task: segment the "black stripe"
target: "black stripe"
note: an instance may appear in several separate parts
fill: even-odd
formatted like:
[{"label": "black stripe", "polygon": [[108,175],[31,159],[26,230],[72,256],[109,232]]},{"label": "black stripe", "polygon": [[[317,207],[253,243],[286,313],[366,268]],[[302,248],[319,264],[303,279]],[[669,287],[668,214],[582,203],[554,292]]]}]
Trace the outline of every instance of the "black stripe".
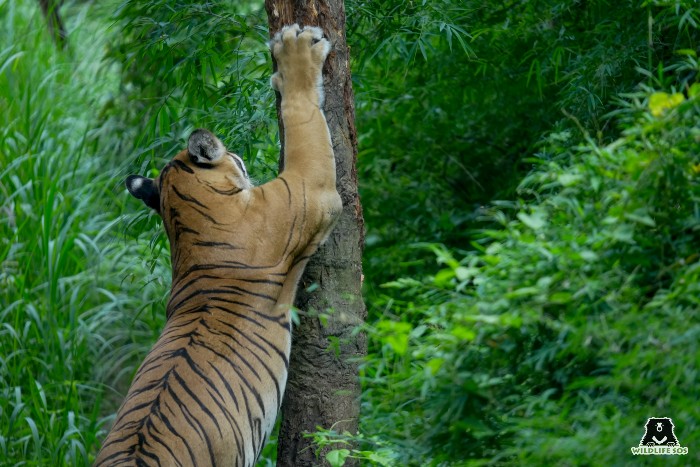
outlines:
[{"label": "black stripe", "polygon": [[208,207],[199,201],[195,198],[191,196],[185,195],[180,192],[174,184],[172,188],[176,195],[181,199],[186,202],[195,204],[203,208],[208,209],[210,209]]},{"label": "black stripe", "polygon": [[[245,306],[249,312],[262,319],[276,324],[282,327],[285,331],[290,332],[291,330],[288,326],[289,323],[285,312],[276,316],[271,314],[264,313],[255,309],[249,305],[245,304],[235,301],[230,301],[219,298],[218,301],[224,302],[226,303],[237,304]],[[236,316],[239,316],[237,312],[221,307],[217,307],[219,310],[224,311],[229,314],[232,314]]]},{"label": "black stripe", "polygon": [[[247,334],[242,332],[239,328],[229,323],[227,323],[219,319],[216,320],[225,326],[234,330],[249,342],[259,349],[269,357],[273,356],[259,343],[255,340],[250,338]],[[288,363],[288,358],[283,351],[278,348],[268,340],[257,333],[253,331],[253,333],[258,339],[266,344],[271,348],[280,356],[284,363],[286,368],[288,369],[289,361]],[[247,350],[251,351],[248,347]]]},{"label": "black stripe", "polygon": [[[144,449],[143,446],[144,444],[148,445],[148,444],[144,437],[143,433],[139,433],[139,453],[143,456],[154,460],[159,467],[161,464],[159,458],[155,454]],[[137,464],[138,465],[142,465],[148,467],[148,464],[144,460],[139,458]]]},{"label": "black stripe", "polygon": [[[266,361],[261,358],[256,352],[250,352],[258,361],[267,372],[271,379],[275,384],[276,393],[277,397],[277,410],[279,410],[282,401],[282,397],[281,390],[278,378],[277,378],[271,368],[267,365]],[[250,364],[247,363],[247,360],[240,357],[247,364],[250,368]],[[262,378],[258,377],[262,383]],[[236,354],[240,356],[237,351]],[[257,377],[257,371],[256,374]]]},{"label": "black stripe", "polygon": [[[227,342],[222,340],[220,342],[230,350],[253,374],[261,383],[262,379],[257,371],[248,361],[248,359],[244,358],[236,349]],[[227,362],[238,375],[241,379],[245,379],[243,375],[239,371],[240,367],[222,353],[208,347],[207,349]],[[212,330],[211,334],[215,335],[228,337],[235,342],[241,347],[249,351],[251,350],[244,346],[240,346],[240,343],[232,336],[225,333],[216,332]],[[263,413],[265,411],[263,407]],[[254,355],[256,354],[250,352]]]},{"label": "black stripe", "polygon": [[[166,449],[178,466],[183,466],[170,446],[160,435],[162,434],[154,425],[151,421],[147,427],[148,432],[155,442],[159,443],[164,449]],[[158,418],[162,420],[162,416],[159,413]]]},{"label": "black stripe", "polygon": [[[217,280],[225,280],[224,278],[217,276],[207,274],[203,274],[203,275],[196,277],[181,285],[181,286],[173,282],[173,290],[169,299],[169,303],[173,302],[176,298],[192,285],[199,281],[208,279]],[[205,307],[202,307],[201,311],[205,311]],[[177,291],[174,290],[177,285]],[[189,311],[194,311],[193,309]]]},{"label": "black stripe", "polygon": [[242,188],[234,187],[232,188],[227,190],[219,189],[207,182],[206,184],[209,189],[217,194],[229,196],[234,195],[244,190],[240,189]]},{"label": "black stripe", "polygon": [[285,354],[282,350],[281,350],[275,345],[262,336],[255,332],[253,332],[254,335],[264,342],[278,354],[283,361],[285,365],[285,368],[288,369],[289,365],[288,357]]},{"label": "black stripe", "polygon": [[194,174],[194,170],[192,169],[183,162],[177,159],[174,159],[171,163],[177,168],[175,169],[180,169],[188,173],[193,174]]},{"label": "black stripe", "polygon": [[[231,329],[235,331],[248,341],[248,342],[252,344],[269,357],[273,356],[261,345],[253,340],[244,333],[237,327],[229,323],[224,322],[219,319],[218,322]],[[240,345],[240,344],[232,335],[228,334],[222,332],[230,337]],[[247,350],[252,353],[251,349],[245,346],[241,345],[241,347]]]},{"label": "black stripe", "polygon": [[[206,434],[204,427],[198,418],[194,417],[185,404],[183,404],[181,399],[171,389],[170,394],[178,405],[181,411],[185,417],[195,422],[200,431],[205,442],[206,443],[212,467],[216,465],[214,454],[210,439]],[[216,425],[220,433],[221,433],[217,420],[211,412],[196,396],[187,386],[184,380],[179,376],[177,372],[173,372],[174,376],[182,388],[199,406],[202,410]],[[194,429],[194,424],[190,421],[189,423]]]},{"label": "black stripe", "polygon": [[285,259],[289,252],[289,248],[291,244],[293,236],[294,233],[297,228],[296,229],[297,216],[295,215],[293,219],[291,229],[290,227],[289,232],[285,246],[283,252],[284,250]]},{"label": "black stripe", "polygon": [[284,177],[280,176],[277,178],[282,181],[284,184],[287,190],[288,194],[288,206],[291,206],[292,200],[292,195],[291,190],[288,183]]},{"label": "black stripe", "polygon": [[[115,465],[114,463],[110,463],[107,461],[110,461],[122,455],[131,453],[127,450],[121,450],[123,451],[118,451],[104,458],[100,461],[100,465],[105,465],[107,464],[111,465]],[[103,446],[102,450],[104,450],[108,445],[113,443],[108,443]]]},{"label": "black stripe", "polygon": [[[227,391],[233,400],[236,407],[236,410],[240,412],[240,408],[238,402],[235,392],[228,382],[224,376],[214,364],[210,362],[207,362],[210,366],[217,374],[226,387]],[[241,429],[237,423],[232,423],[233,433],[235,437],[237,450],[239,456],[243,455],[245,442],[243,439],[243,434]],[[232,418],[232,413],[231,415],[229,410],[228,412],[230,417]]]},{"label": "black stripe", "polygon": [[[245,410],[248,420],[248,425],[250,429],[252,433],[253,421],[251,411],[252,410]],[[247,396],[246,397],[246,392],[242,390],[241,394],[242,394],[246,407],[250,407]],[[241,389],[243,389],[242,386]]]},{"label": "black stripe", "polygon": [[[173,374],[175,379],[182,387],[189,396],[195,401],[202,410],[214,423],[220,435],[222,435],[221,428],[216,417],[214,415],[209,409],[189,387],[176,370]],[[186,349],[180,349],[174,352],[182,356],[186,355],[186,361],[193,370],[196,366],[192,361]],[[212,383],[208,378],[204,377],[201,371],[196,371],[197,374],[210,384]]]},{"label": "black stripe", "polygon": [[192,299],[198,296],[204,295],[217,294],[234,295],[241,296],[242,294],[241,292],[233,290],[228,290],[217,288],[213,289],[198,289],[191,293],[187,296],[175,304],[169,301],[167,308],[167,318],[169,318],[171,314],[179,309],[183,304]]},{"label": "black stripe", "polygon": [[[164,413],[160,412],[161,414],[160,418],[168,430],[181,440],[186,447],[190,456],[192,466],[195,465],[195,456],[190,445],[186,439],[179,433],[171,423],[169,419]],[[167,401],[165,401],[166,408],[174,415],[175,414],[171,407],[167,407]]]},{"label": "black stripe", "polygon": [[[266,411],[264,404],[260,395],[254,386],[252,386],[243,373],[241,368],[223,354],[213,349],[207,348],[213,353],[226,361],[233,370],[239,376],[239,381],[244,383],[247,388],[255,398],[263,415],[265,415]],[[237,352],[227,342],[221,342],[231,350],[243,361],[244,361],[243,357]],[[257,378],[262,381],[258,373],[246,362],[246,364]],[[222,411],[227,409],[222,407]],[[246,394],[243,391],[242,394]]]},{"label": "black stripe", "polygon": [[[205,209],[209,209],[206,205],[202,203],[195,198],[181,193],[174,184],[172,188],[175,193],[179,198],[188,203],[199,206]],[[211,222],[217,225],[220,225],[220,223],[210,215],[193,206],[190,206],[193,210],[201,215]],[[171,207],[171,217],[173,217],[173,211],[179,215],[178,209]]]},{"label": "black stripe", "polygon": [[173,224],[175,236],[175,241],[177,242],[183,233],[191,233],[199,236],[199,232],[187,226],[179,221],[180,214],[178,210],[174,207],[170,207],[169,214],[171,223]]},{"label": "black stripe", "polygon": [[237,411],[240,411],[238,400],[233,389],[227,380],[217,367],[210,361],[206,363],[208,363],[211,368],[215,371],[221,380],[233,401]]},{"label": "black stripe", "polygon": [[224,242],[202,241],[197,241],[192,244],[196,246],[208,247],[217,249],[234,250],[239,250],[243,248],[241,248],[229,243]]},{"label": "black stripe", "polygon": [[213,308],[228,314],[247,321],[252,323],[259,327],[265,328],[263,324],[262,324],[253,318],[244,314],[218,306],[214,306]]},{"label": "black stripe", "polygon": [[232,285],[224,285],[223,287],[227,289],[236,291],[242,293],[240,294],[245,294],[250,295],[261,298],[271,301],[276,302],[277,299],[267,294],[259,293],[254,292],[238,286]]},{"label": "black stripe", "polygon": [[[199,209],[197,208],[192,207],[192,209],[211,222],[216,225],[220,225],[220,223],[211,216],[205,213]],[[226,232],[229,232],[225,230],[223,230]]]},{"label": "black stripe", "polygon": [[[257,352],[253,352],[250,348],[244,345],[232,334],[212,328],[207,324],[205,320],[202,320],[202,324],[208,332],[214,335],[223,336],[228,340],[232,340],[239,348],[244,349],[259,361],[268,372],[273,380],[278,383],[277,379],[264,360],[259,356]],[[261,382],[262,380],[255,369],[254,370],[246,358],[239,353],[236,347],[231,346],[227,341],[222,341],[221,343],[226,346],[229,350],[248,366],[251,371],[256,375]],[[219,322],[236,330],[245,337],[233,324],[223,322],[219,318]],[[268,352],[267,356],[271,356]],[[278,389],[278,396],[279,394],[279,387]]]},{"label": "black stripe", "polygon": [[[190,267],[182,273],[173,278],[173,284],[175,285],[194,272],[203,271],[209,271],[218,269],[231,270],[251,270],[255,271],[268,269],[272,269],[278,266],[281,260],[276,265],[264,266],[253,266],[237,261],[224,261],[220,263],[197,264]],[[273,276],[286,277],[287,273],[268,273],[269,276]]]},{"label": "black stripe", "polygon": [[278,286],[282,287],[283,283],[282,281],[275,281],[268,279],[253,279],[241,278],[237,278],[236,280],[244,282],[260,284],[266,284],[271,285]]}]

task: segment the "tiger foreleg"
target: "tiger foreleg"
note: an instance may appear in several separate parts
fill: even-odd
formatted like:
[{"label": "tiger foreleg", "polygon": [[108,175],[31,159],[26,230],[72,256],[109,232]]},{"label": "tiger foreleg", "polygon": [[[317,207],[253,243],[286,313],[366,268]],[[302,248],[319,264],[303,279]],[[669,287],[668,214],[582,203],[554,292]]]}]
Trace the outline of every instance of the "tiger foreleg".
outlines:
[{"label": "tiger foreleg", "polygon": [[271,78],[272,85],[281,95],[281,110],[284,127],[285,154],[284,169],[284,176],[295,174],[303,178],[306,188],[332,192],[337,197],[335,189],[336,178],[334,158],[330,135],[324,114],[321,108],[323,104],[323,89],[322,68],[331,48],[321,29],[316,27],[307,27],[301,28],[296,24],[284,28],[276,34],[270,45],[277,64],[277,71]]}]

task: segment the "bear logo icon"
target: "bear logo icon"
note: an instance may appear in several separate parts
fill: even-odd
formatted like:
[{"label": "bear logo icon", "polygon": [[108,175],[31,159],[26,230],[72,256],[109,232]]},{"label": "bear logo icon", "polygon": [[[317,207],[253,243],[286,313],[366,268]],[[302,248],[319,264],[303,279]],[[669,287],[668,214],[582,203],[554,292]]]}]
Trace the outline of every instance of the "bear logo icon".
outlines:
[{"label": "bear logo icon", "polygon": [[640,442],[639,446],[679,446],[679,442],[674,433],[674,425],[671,418],[663,417],[665,418],[649,418],[645,426],[645,432]]}]

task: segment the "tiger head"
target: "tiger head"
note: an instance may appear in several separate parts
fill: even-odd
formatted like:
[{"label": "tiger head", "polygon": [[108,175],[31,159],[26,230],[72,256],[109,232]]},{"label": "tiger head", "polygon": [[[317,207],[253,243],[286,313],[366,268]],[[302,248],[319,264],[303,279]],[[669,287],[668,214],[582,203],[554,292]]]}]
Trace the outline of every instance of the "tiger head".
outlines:
[{"label": "tiger head", "polygon": [[126,180],[126,186],[131,195],[143,201],[145,205],[153,209],[163,217],[165,206],[169,205],[168,199],[193,200],[206,200],[211,193],[234,194],[252,187],[243,160],[237,155],[228,151],[215,135],[204,129],[197,129],[189,137],[187,149],[180,151],[155,179],[134,175],[129,176]]}]

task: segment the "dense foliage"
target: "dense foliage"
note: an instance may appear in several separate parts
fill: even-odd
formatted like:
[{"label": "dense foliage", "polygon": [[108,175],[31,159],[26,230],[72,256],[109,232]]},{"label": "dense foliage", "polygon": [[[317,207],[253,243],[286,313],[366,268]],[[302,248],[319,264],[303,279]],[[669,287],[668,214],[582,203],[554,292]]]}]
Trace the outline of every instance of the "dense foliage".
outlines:
[{"label": "dense foliage", "polygon": [[[152,167],[158,170],[194,127],[211,128],[229,148],[247,156],[248,164],[261,164],[256,175],[262,179],[270,178],[276,171],[276,155],[274,95],[269,88],[270,65],[267,49],[267,31],[264,13],[255,2],[237,2],[235,7],[227,2],[201,2],[189,0],[159,0],[148,2],[124,2],[115,10],[112,17],[123,31],[118,40],[110,45],[106,60],[122,67],[120,89],[105,110],[123,125],[125,131],[131,131],[138,142],[136,146],[148,149],[139,160],[157,164]],[[252,6],[258,7],[251,13]]]},{"label": "dense foliage", "polygon": [[369,391],[367,433],[385,432],[396,441],[401,465],[413,459],[444,461],[459,459],[515,459],[525,464],[564,463],[574,458],[587,465],[605,459],[623,464],[647,417],[660,413],[672,416],[688,446],[696,445],[700,413],[695,403],[700,273],[697,248],[700,242],[700,165],[698,159],[700,102],[696,96],[656,118],[644,109],[645,99],[636,100],[635,118],[619,139],[605,146],[590,142],[568,150],[569,132],[552,134],[548,146],[532,161],[538,165],[519,185],[520,200],[496,203],[482,214],[498,227],[474,233],[473,250],[457,256],[444,248],[432,246],[441,268],[424,279],[403,279],[386,283],[385,318],[373,324],[377,355],[366,369]]},{"label": "dense foliage", "polygon": [[0,248],[0,465],[88,465],[138,362],[162,327],[162,300],[168,283],[167,270],[151,260],[157,250],[149,248],[150,232],[125,228],[136,216],[123,216],[122,180],[126,172],[124,156],[116,151],[123,136],[110,121],[97,121],[95,110],[103,107],[118,89],[119,77],[114,69],[102,65],[108,21],[88,20],[89,7],[72,8],[69,21],[71,53],[57,52],[50,40],[36,2],[1,1],[0,6]]},{"label": "dense foliage", "polygon": [[[360,88],[383,99],[366,101],[358,119],[363,139],[364,200],[370,233],[365,263],[375,320],[368,323],[373,346],[366,370],[364,433],[374,436],[356,456],[364,458],[376,441],[384,463],[401,465],[501,462],[532,465],[630,463],[630,446],[636,445],[646,418],[660,412],[673,417],[690,447],[697,442],[698,412],[695,406],[699,293],[700,197],[698,48],[697,7],[693,2],[517,2],[501,9],[460,2],[434,2],[435,8],[407,14],[414,4],[374,3],[357,28],[371,32],[388,17],[398,22],[378,49],[360,48]],[[470,41],[449,43],[452,36],[469,31]],[[529,171],[521,181],[512,184],[513,175]],[[508,201],[476,202],[504,195]],[[442,242],[422,244],[406,249],[406,242]],[[388,63],[372,65],[385,52]],[[458,24],[444,24],[445,13]],[[437,257],[438,267],[430,265],[429,256]],[[656,87],[676,94],[654,93]]]},{"label": "dense foliage", "polygon": [[[359,174],[368,230],[365,266],[370,354],[363,366],[362,433],[352,436],[324,427],[312,435],[319,445],[335,447],[327,459],[334,466],[353,456],[367,465],[621,465],[633,462],[691,464],[700,461],[700,411],[697,405],[700,322],[700,92],[698,70],[700,7],[692,0],[609,1],[347,1],[360,145]],[[274,174],[277,136],[262,2],[167,0],[68,3],[61,11],[68,27],[69,51],[55,51],[37,4],[29,0],[0,0],[0,407],[0,465],[88,465],[135,368],[159,332],[169,281],[168,250],[156,218],[123,193],[126,173],[154,173],[196,126],[210,127],[242,155],[259,181]],[[673,417],[679,441],[691,451],[684,457],[633,459],[629,447],[638,445],[646,418]],[[274,462],[274,445],[261,464]]]},{"label": "dense foliage", "polygon": [[[519,178],[529,169],[526,158],[537,151],[547,133],[582,128],[596,141],[608,142],[617,137],[619,129],[610,114],[616,107],[619,94],[633,91],[642,80],[655,87],[682,89],[694,76],[693,70],[676,70],[670,66],[680,61],[677,50],[697,50],[697,7],[694,2],[580,1],[523,1],[505,2],[459,1],[401,2],[397,1],[350,2],[350,40],[358,44],[353,50],[357,64],[354,69],[358,99],[358,129],[361,136],[361,179],[367,225],[371,226],[366,257],[369,274],[381,274],[371,283],[379,283],[401,274],[403,262],[416,260],[415,252],[403,248],[406,242],[434,241],[462,247],[468,243],[479,206],[495,199],[513,199]],[[387,256],[393,259],[387,268]]]}]

